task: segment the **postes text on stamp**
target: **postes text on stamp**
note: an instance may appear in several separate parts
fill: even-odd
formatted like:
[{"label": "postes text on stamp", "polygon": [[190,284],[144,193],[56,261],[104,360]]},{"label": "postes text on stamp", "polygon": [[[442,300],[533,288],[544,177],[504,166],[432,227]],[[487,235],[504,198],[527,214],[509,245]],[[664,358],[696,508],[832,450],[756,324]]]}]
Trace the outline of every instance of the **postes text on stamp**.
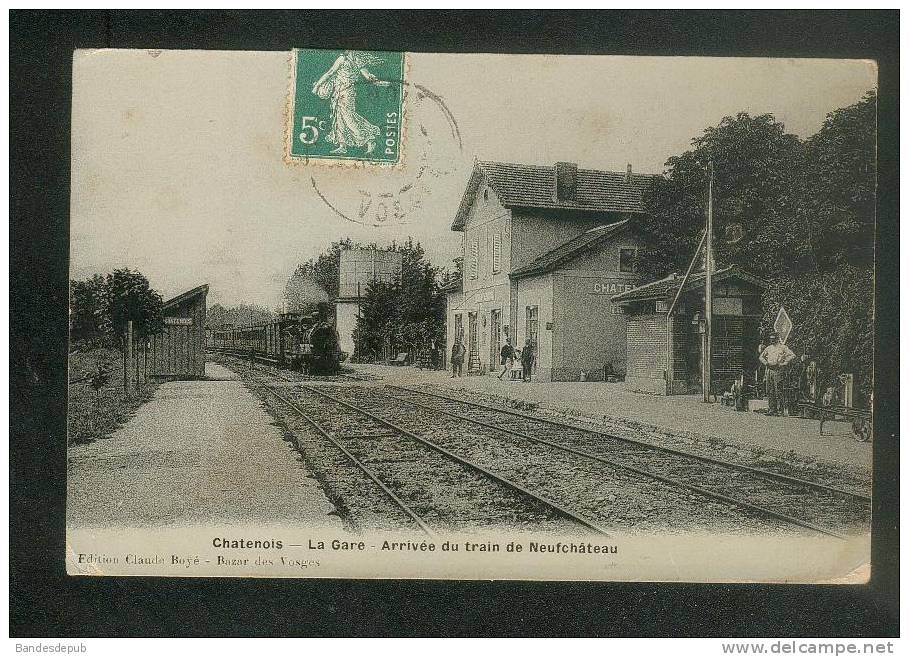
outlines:
[{"label": "postes text on stamp", "polygon": [[404,101],[404,54],[399,52],[295,49],[293,53],[293,69],[291,82],[290,131],[288,138],[288,155],[291,160],[308,161],[350,161],[393,165],[401,161],[403,109]]}]

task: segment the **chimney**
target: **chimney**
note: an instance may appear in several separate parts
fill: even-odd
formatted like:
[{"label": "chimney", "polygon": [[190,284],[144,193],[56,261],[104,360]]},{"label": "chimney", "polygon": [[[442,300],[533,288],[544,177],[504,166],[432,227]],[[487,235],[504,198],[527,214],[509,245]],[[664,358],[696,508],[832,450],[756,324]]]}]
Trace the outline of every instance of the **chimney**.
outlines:
[{"label": "chimney", "polygon": [[555,201],[576,202],[577,198],[578,163],[560,162],[555,163]]},{"label": "chimney", "polygon": [[632,164],[628,162],[626,170],[625,179],[626,184],[630,183],[632,179]]}]

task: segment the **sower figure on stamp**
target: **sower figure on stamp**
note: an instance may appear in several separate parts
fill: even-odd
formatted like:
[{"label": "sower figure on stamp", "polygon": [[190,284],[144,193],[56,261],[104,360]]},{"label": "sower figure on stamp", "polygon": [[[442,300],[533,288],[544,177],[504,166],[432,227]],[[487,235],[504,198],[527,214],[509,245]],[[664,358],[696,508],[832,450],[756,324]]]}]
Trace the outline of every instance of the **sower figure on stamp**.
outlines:
[{"label": "sower figure on stamp", "polygon": [[452,379],[456,376],[462,376],[462,367],[466,351],[465,347],[458,337],[452,347],[451,355],[452,371]]},{"label": "sower figure on stamp", "polygon": [[379,79],[366,69],[366,65],[382,62],[380,58],[364,53],[345,51],[321,77],[313,85],[312,92],[321,98],[331,98],[331,130],[327,136],[327,141],[338,146],[332,153],[346,153],[349,146],[359,148],[366,146],[366,154],[371,154],[374,150],[381,129],[357,112],[357,90],[361,75],[368,83],[378,86],[387,87],[391,83]]},{"label": "sower figure on stamp", "polygon": [[795,355],[782,341],[776,334],[771,334],[770,344],[761,352],[760,361],[767,369],[766,379],[769,409],[768,415],[782,415],[786,406],[786,371],[790,363],[795,359]]}]

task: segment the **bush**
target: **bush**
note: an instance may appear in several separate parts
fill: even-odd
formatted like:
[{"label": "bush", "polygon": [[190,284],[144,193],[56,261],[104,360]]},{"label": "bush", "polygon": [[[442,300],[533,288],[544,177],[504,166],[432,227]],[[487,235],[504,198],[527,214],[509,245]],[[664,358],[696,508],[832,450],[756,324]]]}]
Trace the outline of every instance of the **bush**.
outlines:
[{"label": "bush", "polygon": [[[152,382],[144,383],[138,390],[132,387],[125,391],[122,386],[123,373],[122,352],[110,349],[89,349],[70,353],[69,378],[72,383],[68,387],[67,438],[70,445],[88,443],[111,436],[118,426],[128,420],[136,409],[152,397],[156,384]],[[96,392],[89,379],[97,370],[99,364],[110,374],[103,388]]]},{"label": "bush", "polygon": [[866,405],[870,397],[873,381],[873,308],[874,286],[872,269],[846,266],[837,271],[778,278],[770,283],[763,296],[763,315],[762,324],[765,332],[771,330],[781,304],[791,317],[794,327],[787,343],[798,356],[805,353],[816,359],[821,372],[820,386],[830,386],[840,373],[854,373],[855,405]]}]

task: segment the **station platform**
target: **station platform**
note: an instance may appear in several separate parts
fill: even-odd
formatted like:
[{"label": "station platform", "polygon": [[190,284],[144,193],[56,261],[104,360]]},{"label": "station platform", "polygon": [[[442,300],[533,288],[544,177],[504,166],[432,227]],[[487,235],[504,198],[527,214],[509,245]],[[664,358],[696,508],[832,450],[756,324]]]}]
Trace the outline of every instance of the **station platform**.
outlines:
[{"label": "station platform", "polygon": [[315,525],[342,528],[333,506],[258,399],[228,369],[210,362],[206,364],[206,380],[161,383],[152,398],[109,438],[69,449],[67,521],[68,528],[254,524]]},{"label": "station platform", "polygon": [[500,380],[494,375],[467,376],[452,378],[450,372],[426,370],[410,367],[358,364],[349,366],[381,378],[386,382],[401,385],[426,383],[488,395],[492,397],[535,405],[548,411],[585,418],[598,423],[613,422],[650,427],[670,433],[684,433],[709,443],[781,456],[791,452],[802,458],[849,469],[860,476],[870,475],[872,463],[872,444],[854,441],[849,422],[825,422],[825,435],[819,435],[819,421],[794,417],[774,417],[756,412],[739,412],[717,403],[703,403],[701,395],[662,396],[632,391],[622,383],[586,382],[527,382]]}]

